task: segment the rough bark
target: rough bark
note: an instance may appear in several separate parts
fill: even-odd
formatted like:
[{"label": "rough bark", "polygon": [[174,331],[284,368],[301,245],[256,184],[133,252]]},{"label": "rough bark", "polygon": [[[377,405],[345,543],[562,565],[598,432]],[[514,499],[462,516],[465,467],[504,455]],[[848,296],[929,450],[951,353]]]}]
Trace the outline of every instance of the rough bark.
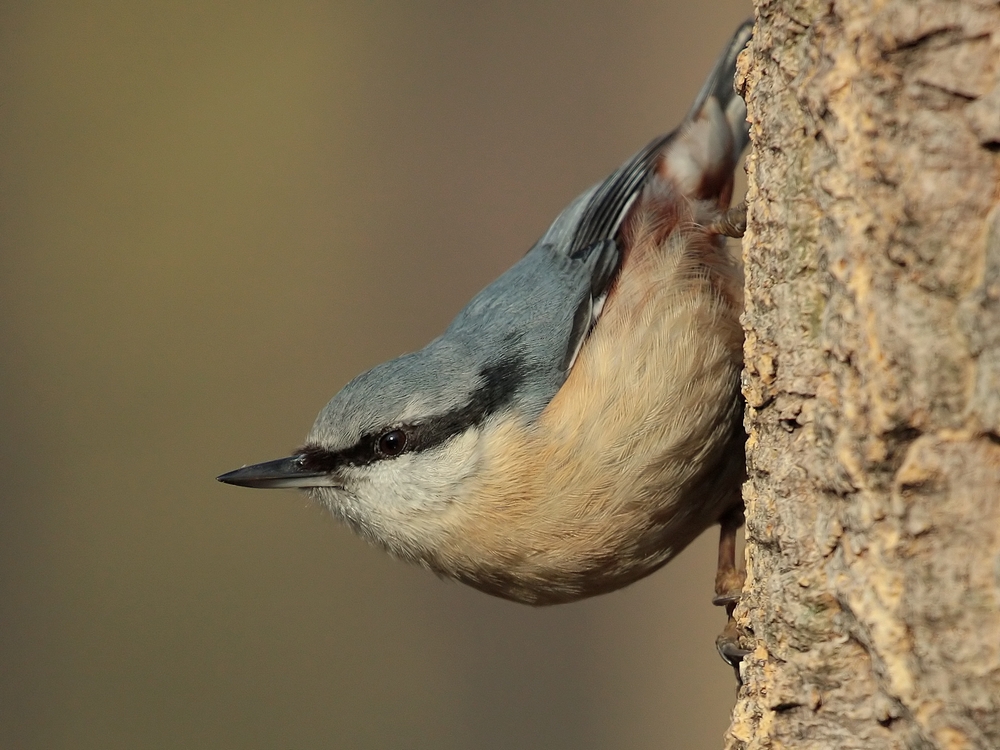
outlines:
[{"label": "rough bark", "polygon": [[746,486],[748,581],[737,615],[750,653],[727,742],[728,748],[1000,748],[1000,183],[1000,6],[996,2],[759,0],[757,31],[741,71],[752,125],[748,232],[744,244],[747,277],[746,376],[749,481]]}]

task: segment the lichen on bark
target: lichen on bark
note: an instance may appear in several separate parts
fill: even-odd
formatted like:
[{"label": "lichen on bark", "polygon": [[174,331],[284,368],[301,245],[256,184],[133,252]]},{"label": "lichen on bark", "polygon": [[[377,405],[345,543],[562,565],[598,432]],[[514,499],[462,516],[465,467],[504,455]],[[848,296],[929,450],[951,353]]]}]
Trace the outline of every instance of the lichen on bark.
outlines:
[{"label": "lichen on bark", "polygon": [[729,748],[1000,748],[1000,144],[1000,6],[996,2],[760,0],[754,39],[740,66],[754,142],[748,162],[750,207],[744,249],[746,273],[747,520],[748,581],[737,615],[751,650],[727,742]]}]

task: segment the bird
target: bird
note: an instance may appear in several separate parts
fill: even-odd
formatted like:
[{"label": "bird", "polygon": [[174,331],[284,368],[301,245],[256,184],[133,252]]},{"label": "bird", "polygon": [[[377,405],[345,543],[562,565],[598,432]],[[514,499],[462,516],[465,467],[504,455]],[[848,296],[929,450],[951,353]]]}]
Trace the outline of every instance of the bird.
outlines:
[{"label": "bird", "polygon": [[742,270],[726,248],[726,236],[742,236],[746,204],[731,208],[735,169],[749,138],[745,103],[733,87],[737,58],[752,34],[749,20],[730,39],[679,127],[649,143],[607,177],[572,200],[525,256],[473,298],[443,333],[424,347],[379,365],[349,381],[320,412],[302,447],[286,457],[240,468],[217,477],[222,482],[249,488],[300,488],[363,537],[393,555],[496,596],[537,606],[569,602],[619,589],[659,569],[714,523],[721,526],[715,602],[733,607],[743,577],[735,565],[735,533],[742,521],[741,484],[745,477],[742,370]]}]

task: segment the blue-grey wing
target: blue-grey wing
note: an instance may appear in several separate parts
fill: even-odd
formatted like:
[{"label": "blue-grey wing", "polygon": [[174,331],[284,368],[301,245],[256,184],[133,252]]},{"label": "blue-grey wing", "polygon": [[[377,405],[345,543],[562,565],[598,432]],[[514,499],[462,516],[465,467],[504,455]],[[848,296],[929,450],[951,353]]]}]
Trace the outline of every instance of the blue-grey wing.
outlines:
[{"label": "blue-grey wing", "polygon": [[530,415],[541,411],[562,385],[596,319],[598,312],[620,268],[621,255],[616,239],[621,224],[645,184],[670,136],[655,139],[608,177],[579,196],[559,216],[532,249],[515,266],[477,295],[454,321],[444,338],[453,344],[463,344],[489,362],[516,361],[522,376],[519,407]]},{"label": "blue-grey wing", "polygon": [[594,300],[592,289],[595,279],[603,287],[602,277],[614,274],[618,253],[614,242],[610,240],[593,246],[575,259],[565,255],[551,245],[540,243],[502,276],[478,294],[456,318],[442,339],[452,346],[458,345],[485,368],[502,364],[514,369],[519,383],[517,408],[531,418],[545,407],[562,384],[581,341],[589,328]]}]

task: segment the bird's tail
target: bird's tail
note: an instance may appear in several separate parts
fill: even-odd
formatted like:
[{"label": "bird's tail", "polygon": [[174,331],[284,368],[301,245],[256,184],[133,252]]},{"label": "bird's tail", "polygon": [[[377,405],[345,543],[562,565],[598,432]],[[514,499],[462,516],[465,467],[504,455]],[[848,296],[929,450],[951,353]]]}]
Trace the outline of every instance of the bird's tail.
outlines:
[{"label": "bird's tail", "polygon": [[753,20],[747,20],[738,28],[706,79],[685,120],[686,122],[695,120],[708,100],[714,97],[725,114],[733,139],[734,152],[740,155],[749,141],[749,130],[746,121],[746,106],[742,98],[734,88],[737,58],[751,38],[753,29]]},{"label": "bird's tail", "polygon": [[725,209],[730,199],[735,165],[748,141],[745,105],[733,86],[737,58],[749,39],[753,22],[747,21],[739,27],[709,75],[686,118],[676,130],[653,140],[609,176],[577,198],[557,219],[540,241],[559,248],[566,256],[575,257],[596,243],[615,238],[643,192],[656,193],[658,187],[670,186],[660,194],[710,202],[719,208]]},{"label": "bird's tail", "polygon": [[728,203],[734,169],[749,140],[749,129],[746,120],[747,111],[744,101],[734,88],[737,58],[746,45],[752,33],[752,21],[746,21],[739,27],[708,76],[685,120],[665,146],[659,172],[662,177],[669,177],[676,187],[689,198],[702,200],[715,199],[725,207]]}]

